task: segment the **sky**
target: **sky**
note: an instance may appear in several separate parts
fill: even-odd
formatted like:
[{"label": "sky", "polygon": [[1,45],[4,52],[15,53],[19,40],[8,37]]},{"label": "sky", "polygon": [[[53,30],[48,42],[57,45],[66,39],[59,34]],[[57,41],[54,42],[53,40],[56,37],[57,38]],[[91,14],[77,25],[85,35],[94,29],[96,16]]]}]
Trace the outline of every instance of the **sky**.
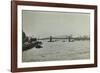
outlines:
[{"label": "sky", "polygon": [[77,13],[73,12],[75,13],[69,12],[53,12],[39,11],[23,10],[22,13],[22,22],[23,30],[26,34],[27,36],[42,37],[42,38],[50,36],[56,36],[65,35],[69,35],[71,34],[76,36],[79,35],[77,36],[82,35],[89,35],[90,27],[89,29],[90,25],[90,14],[86,13]]}]

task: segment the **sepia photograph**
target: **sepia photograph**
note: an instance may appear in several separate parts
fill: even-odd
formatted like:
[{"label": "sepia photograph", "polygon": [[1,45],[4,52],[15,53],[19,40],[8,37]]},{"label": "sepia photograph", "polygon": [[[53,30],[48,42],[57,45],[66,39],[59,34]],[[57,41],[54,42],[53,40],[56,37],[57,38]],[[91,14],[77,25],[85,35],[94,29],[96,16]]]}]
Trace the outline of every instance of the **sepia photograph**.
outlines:
[{"label": "sepia photograph", "polygon": [[37,62],[48,61],[71,60],[89,59],[90,57],[90,14],[88,13],[70,12],[59,12],[41,11],[27,10],[23,10],[22,13],[22,51],[22,61],[25,62]]},{"label": "sepia photograph", "polygon": [[14,72],[20,72],[33,71],[52,70],[65,69],[80,68],[97,67],[97,6],[93,5],[86,5],[74,4],[54,3],[41,2],[21,1],[12,1],[11,8],[11,71]]}]

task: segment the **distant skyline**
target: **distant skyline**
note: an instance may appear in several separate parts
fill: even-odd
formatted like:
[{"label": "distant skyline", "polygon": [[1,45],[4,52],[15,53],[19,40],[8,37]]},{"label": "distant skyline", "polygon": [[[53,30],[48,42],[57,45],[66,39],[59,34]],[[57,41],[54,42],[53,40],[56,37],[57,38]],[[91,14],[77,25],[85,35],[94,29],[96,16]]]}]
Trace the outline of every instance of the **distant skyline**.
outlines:
[{"label": "distant skyline", "polygon": [[67,13],[63,12],[49,12],[39,11],[35,11],[23,10],[22,13],[22,19],[23,31],[27,34],[25,35],[32,36],[34,35],[34,37],[47,37],[53,35],[51,36],[65,35],[69,35],[71,34],[75,36],[78,35],[89,35],[90,31],[90,14],[88,13],[71,13],[71,12],[69,13],[65,12]]}]

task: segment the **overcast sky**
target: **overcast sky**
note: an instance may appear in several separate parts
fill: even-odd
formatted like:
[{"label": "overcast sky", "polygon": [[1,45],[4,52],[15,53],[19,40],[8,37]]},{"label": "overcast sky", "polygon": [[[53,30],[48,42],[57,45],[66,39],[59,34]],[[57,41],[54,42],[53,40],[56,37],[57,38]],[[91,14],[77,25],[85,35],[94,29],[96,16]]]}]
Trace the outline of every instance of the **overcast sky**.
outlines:
[{"label": "overcast sky", "polygon": [[34,35],[36,37],[47,37],[51,35],[54,36],[64,35],[68,35],[72,34],[75,35],[89,35],[89,32],[90,28],[89,30],[90,20],[90,14],[82,13],[73,13],[69,12],[71,13],[57,12],[51,12],[35,11],[29,11],[23,10],[22,13],[22,20],[23,30],[26,34],[26,35],[30,36]]}]

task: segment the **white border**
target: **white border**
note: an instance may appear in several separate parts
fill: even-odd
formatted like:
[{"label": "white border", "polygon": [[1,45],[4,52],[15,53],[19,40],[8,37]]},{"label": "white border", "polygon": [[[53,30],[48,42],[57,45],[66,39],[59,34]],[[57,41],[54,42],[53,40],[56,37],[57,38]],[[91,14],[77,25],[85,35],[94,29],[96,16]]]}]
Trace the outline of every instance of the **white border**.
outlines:
[{"label": "white border", "polygon": [[[17,35],[18,33],[17,40],[18,38],[17,47],[18,47],[17,54],[17,64],[18,68],[33,67],[49,66],[66,65],[71,65],[86,64],[94,64],[94,10],[90,9],[82,9],[68,8],[63,8],[51,7],[47,7],[33,6],[28,6],[18,5],[17,10],[17,16],[18,14],[17,18],[18,22]],[[22,10],[32,10],[47,11],[53,11],[68,12],[75,12],[86,13],[90,13],[90,46],[91,44],[90,49],[90,59],[84,60],[78,60],[64,61],[58,61],[44,62],[36,62],[22,63],[22,41],[21,43],[22,39]]]}]

